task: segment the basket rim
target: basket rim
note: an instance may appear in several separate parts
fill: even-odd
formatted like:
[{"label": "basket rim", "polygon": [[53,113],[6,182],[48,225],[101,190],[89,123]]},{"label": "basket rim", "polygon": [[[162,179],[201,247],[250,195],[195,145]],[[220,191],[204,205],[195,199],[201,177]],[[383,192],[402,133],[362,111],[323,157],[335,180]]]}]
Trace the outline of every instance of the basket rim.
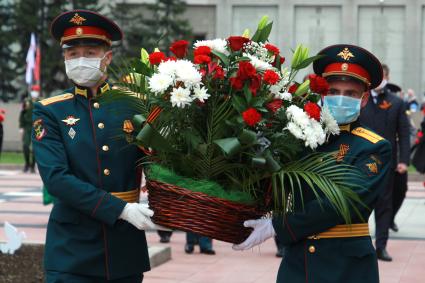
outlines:
[{"label": "basket rim", "polygon": [[181,187],[171,184],[156,180],[150,179],[146,179],[146,184],[149,192],[150,185],[153,185],[155,188],[155,184],[160,185],[164,189],[186,196],[196,199],[204,201],[209,201],[214,203],[218,203],[225,206],[237,208],[237,209],[252,210],[259,212],[260,208],[258,204],[252,204],[252,205],[240,203],[233,201],[227,200],[219,197],[211,196],[205,193],[201,192],[197,192]]}]

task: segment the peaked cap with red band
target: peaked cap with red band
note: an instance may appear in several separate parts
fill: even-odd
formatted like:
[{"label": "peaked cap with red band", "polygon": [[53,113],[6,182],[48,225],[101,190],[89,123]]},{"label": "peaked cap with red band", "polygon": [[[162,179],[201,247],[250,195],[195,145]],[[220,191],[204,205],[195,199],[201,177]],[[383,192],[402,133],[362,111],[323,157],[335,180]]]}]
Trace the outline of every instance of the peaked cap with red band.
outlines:
[{"label": "peaked cap with red band", "polygon": [[382,66],[379,60],[371,53],[365,49],[354,45],[344,44],[328,46],[317,54],[324,56],[313,62],[313,68],[315,73],[323,77],[338,76],[346,76],[354,78],[366,84],[370,89],[374,89],[381,83],[383,76]]},{"label": "peaked cap with red band", "polygon": [[111,20],[100,14],[89,10],[73,10],[61,14],[54,19],[51,24],[50,29],[51,34],[55,39],[59,41],[62,46],[70,46],[75,45],[75,43],[94,45],[104,43],[110,46],[113,41],[118,41],[123,38],[123,34],[118,25]]}]

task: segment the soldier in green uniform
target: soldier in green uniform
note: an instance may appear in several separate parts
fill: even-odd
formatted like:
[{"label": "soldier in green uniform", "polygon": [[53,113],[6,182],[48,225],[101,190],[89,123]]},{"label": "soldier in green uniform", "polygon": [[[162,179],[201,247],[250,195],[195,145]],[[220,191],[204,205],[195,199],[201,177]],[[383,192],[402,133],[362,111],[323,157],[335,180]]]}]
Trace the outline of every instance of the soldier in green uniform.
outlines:
[{"label": "soldier in green uniform", "polygon": [[32,129],[32,119],[33,103],[37,100],[38,96],[38,91],[34,86],[31,92],[31,96],[25,98],[22,105],[22,109],[20,113],[19,120],[19,128],[22,135],[23,151],[25,163],[24,167],[23,172],[28,172],[29,169],[31,173],[35,173],[35,162],[34,153],[32,149],[31,135]]},{"label": "soldier in green uniform", "polygon": [[384,181],[389,169],[391,154],[391,147],[388,141],[371,131],[361,126],[358,120],[360,110],[367,102],[369,95],[368,90],[376,87],[382,81],[382,67],[377,58],[365,49],[351,45],[335,45],[326,48],[319,53],[322,57],[313,64],[315,73],[326,78],[330,87],[329,94],[323,97],[324,106],[330,110],[340,127],[340,136],[334,136],[318,150],[325,152],[336,152],[335,162],[343,162],[356,167],[364,173],[362,180],[356,179],[351,180],[362,184],[362,186],[353,186],[352,190],[358,195],[364,205],[356,205],[356,209],[361,213],[362,217],[358,216],[351,206],[351,224],[347,225],[342,218],[328,202],[318,200],[307,187],[303,190],[304,207],[297,201],[292,211],[283,216],[275,216],[271,219],[246,220],[245,226],[255,229],[246,241],[233,247],[237,250],[243,250],[251,248],[276,235],[285,246],[285,257],[280,266],[276,282],[299,283],[303,282],[316,283],[379,283],[377,257],[369,233],[367,221],[376,203],[378,197],[386,185]]},{"label": "soldier in green uniform", "polygon": [[111,85],[108,83],[106,70],[112,59],[111,42],[122,40],[122,32],[114,22],[95,12],[84,10],[76,10],[63,13],[54,19],[51,25],[51,34],[62,46],[67,76],[75,85],[60,95],[42,100],[34,104],[33,119],[33,145],[40,174],[50,194],[56,199],[48,223],[45,250],[44,267],[46,271],[46,283],[69,282],[119,282],[138,283],[142,281],[144,272],[150,269],[148,253],[144,229],[154,225],[149,218],[154,214],[147,206],[139,203],[139,192],[142,172],[136,166],[143,154],[136,146],[128,145],[126,140],[133,135],[134,129],[131,120],[136,111],[126,102],[105,102]]}]

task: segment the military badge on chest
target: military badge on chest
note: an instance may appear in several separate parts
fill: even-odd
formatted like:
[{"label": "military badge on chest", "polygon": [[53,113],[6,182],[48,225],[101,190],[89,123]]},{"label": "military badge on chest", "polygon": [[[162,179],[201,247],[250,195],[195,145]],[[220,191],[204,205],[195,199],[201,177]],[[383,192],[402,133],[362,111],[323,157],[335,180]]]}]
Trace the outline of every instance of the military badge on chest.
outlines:
[{"label": "military badge on chest", "polygon": [[72,139],[74,139],[76,135],[76,132],[72,126],[75,126],[80,119],[81,118],[75,118],[74,116],[70,115],[69,114],[66,118],[61,121],[64,122],[66,126],[70,126],[70,128],[68,132],[68,136]]},{"label": "military badge on chest", "polygon": [[44,127],[42,119],[38,119],[33,122],[33,126],[35,137],[37,141],[41,141],[42,139],[47,133],[46,129]]},{"label": "military badge on chest", "polygon": [[380,105],[379,103],[379,108],[385,110],[389,109],[392,105],[392,103],[385,100],[384,99]]},{"label": "military badge on chest", "polygon": [[348,152],[350,147],[349,146],[348,144],[340,144],[340,145],[338,153],[336,153],[335,157],[337,162],[342,162],[344,158]]},{"label": "military badge on chest", "polygon": [[130,143],[134,141],[134,137],[132,133],[133,133],[134,129],[134,127],[131,121],[129,120],[125,120],[123,123],[123,130],[125,134],[126,140],[129,144]]}]

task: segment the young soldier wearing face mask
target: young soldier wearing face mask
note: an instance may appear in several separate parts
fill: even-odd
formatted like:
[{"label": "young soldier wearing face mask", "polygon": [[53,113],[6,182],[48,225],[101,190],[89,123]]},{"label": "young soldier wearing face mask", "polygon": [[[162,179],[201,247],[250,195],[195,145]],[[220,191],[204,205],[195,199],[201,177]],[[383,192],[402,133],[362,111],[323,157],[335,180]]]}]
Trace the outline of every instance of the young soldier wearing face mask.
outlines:
[{"label": "young soldier wearing face mask", "polygon": [[320,203],[308,187],[303,188],[304,207],[297,201],[292,211],[283,216],[277,215],[270,219],[247,220],[243,225],[255,229],[246,241],[239,245],[234,246],[234,250],[245,250],[261,243],[276,234],[279,239],[285,246],[285,257],[280,266],[276,282],[308,283],[359,283],[379,283],[377,258],[369,233],[367,221],[381,192],[385,186],[384,181],[388,171],[391,155],[391,148],[389,142],[371,131],[361,126],[358,120],[361,108],[366,104],[369,97],[369,89],[376,87],[382,81],[382,67],[377,58],[365,49],[351,45],[333,45],[318,53],[324,56],[313,63],[315,73],[326,78],[330,86],[329,94],[323,97],[324,107],[328,107],[340,126],[341,135],[331,137],[327,143],[318,149],[323,152],[337,152],[335,163],[343,162],[356,167],[363,173],[363,180],[352,180],[353,184],[361,181],[362,187],[353,186],[352,190],[358,195],[365,206],[356,204],[356,209],[362,214],[360,218],[351,207],[351,225],[347,225],[342,218],[327,201]]},{"label": "young soldier wearing face mask", "polygon": [[[44,266],[46,270],[46,283],[63,282],[141,282],[145,271],[150,269],[144,228],[155,226],[149,218],[154,214],[147,206],[139,203],[139,192],[141,177],[141,171],[136,169],[137,161],[142,157],[142,153],[136,146],[128,145],[127,139],[133,137],[133,128],[131,122],[135,110],[124,102],[106,103],[102,100],[108,96],[107,92],[111,87],[107,80],[107,67],[112,61],[111,41],[122,40],[122,32],[116,24],[100,14],[84,10],[76,10],[63,13],[53,20],[51,27],[51,35],[62,45],[67,75],[75,85],[61,95],[45,99],[35,104],[33,114],[33,141],[36,158],[41,177],[49,192],[56,200],[49,219],[45,249]],[[117,135],[127,137],[122,139],[116,139]]]}]

